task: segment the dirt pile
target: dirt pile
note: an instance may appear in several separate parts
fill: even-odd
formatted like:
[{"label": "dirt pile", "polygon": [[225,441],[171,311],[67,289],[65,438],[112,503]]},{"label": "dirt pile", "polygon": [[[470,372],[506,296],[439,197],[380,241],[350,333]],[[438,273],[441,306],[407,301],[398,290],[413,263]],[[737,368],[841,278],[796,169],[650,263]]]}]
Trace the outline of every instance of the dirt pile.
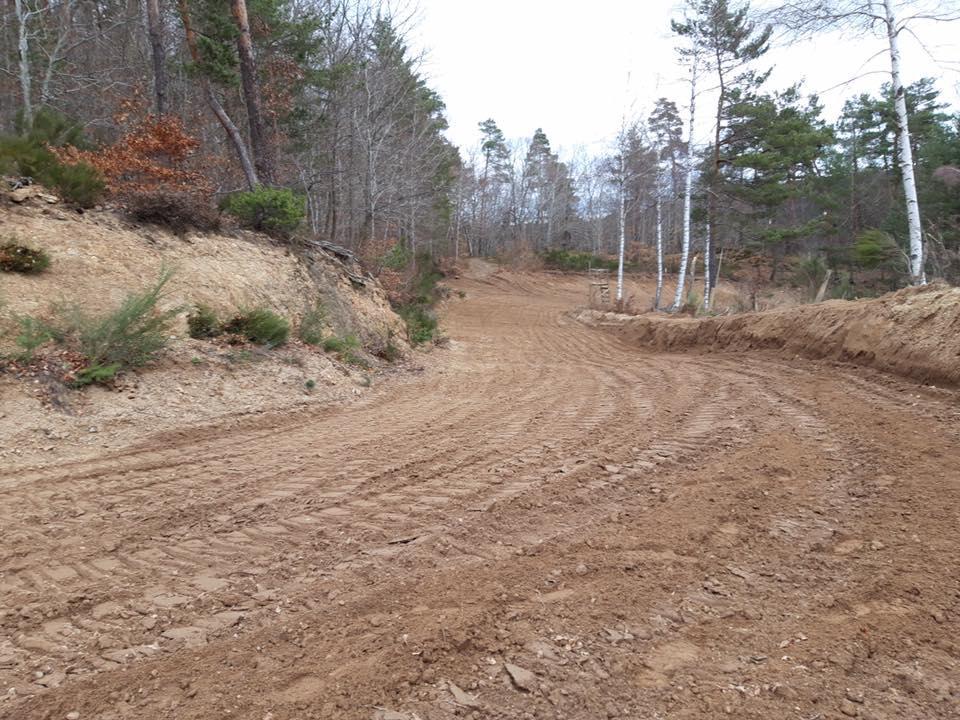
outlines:
[{"label": "dirt pile", "polygon": [[768,349],[811,358],[849,362],[916,379],[922,382],[955,386],[960,384],[960,289],[939,284],[918,288],[909,288],[874,299],[851,301],[840,300],[755,313],[694,319],[647,315],[633,317],[587,310],[581,311],[578,316],[582,321],[602,326],[630,342],[661,351],[683,351],[691,349],[719,349],[733,351]]},{"label": "dirt pile", "polygon": [[405,349],[403,321],[393,312],[381,287],[330,251],[319,247],[303,253],[279,246],[262,235],[244,232],[178,236],[158,227],[137,225],[110,211],[73,212],[48,196],[29,196],[16,203],[0,201],[0,237],[43,250],[51,257],[50,269],[38,274],[0,273],[0,353],[13,350],[14,315],[44,315],[56,304],[74,305],[91,314],[114,309],[130,293],[154,283],[164,267],[175,270],[163,303],[166,308],[207,304],[225,318],[241,308],[267,307],[288,320],[293,328],[289,345],[271,351],[189,339],[183,311],[174,337],[158,363],[124,377],[112,388],[94,387],[72,392],[49,378],[17,379],[12,372],[0,372],[0,459],[11,465],[44,462],[56,455],[82,456],[133,441],[150,432],[179,430],[220,419],[317,406],[362,394],[373,378],[364,369],[296,341],[296,327],[304,313],[322,303],[329,334],[355,335],[369,348],[388,341]]}]

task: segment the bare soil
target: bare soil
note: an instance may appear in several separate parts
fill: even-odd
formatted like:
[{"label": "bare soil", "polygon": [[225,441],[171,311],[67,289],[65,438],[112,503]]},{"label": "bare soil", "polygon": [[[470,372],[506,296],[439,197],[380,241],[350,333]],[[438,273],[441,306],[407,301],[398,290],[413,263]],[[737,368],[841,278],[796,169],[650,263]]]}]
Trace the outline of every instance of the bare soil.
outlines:
[{"label": "bare soil", "polygon": [[423,374],[379,385],[353,404],[316,407],[157,436],[80,461],[61,460],[31,471],[0,471],[0,718],[368,719],[527,718],[955,718],[960,700],[960,536],[960,409],[953,391],[932,391],[869,369],[738,352],[712,355],[655,352],[578,322],[570,312],[584,301],[583,281],[499,272],[478,262],[459,280],[445,317],[451,347],[427,358]]},{"label": "bare soil", "polygon": [[716,350],[772,350],[808,358],[837,360],[866,366],[929,383],[960,385],[960,289],[943,284],[908,288],[873,299],[850,301],[840,300],[792,307],[786,306],[764,312],[700,318],[678,318],[657,314],[626,316],[583,309],[578,315],[583,321],[605,326],[630,342],[663,351]]}]

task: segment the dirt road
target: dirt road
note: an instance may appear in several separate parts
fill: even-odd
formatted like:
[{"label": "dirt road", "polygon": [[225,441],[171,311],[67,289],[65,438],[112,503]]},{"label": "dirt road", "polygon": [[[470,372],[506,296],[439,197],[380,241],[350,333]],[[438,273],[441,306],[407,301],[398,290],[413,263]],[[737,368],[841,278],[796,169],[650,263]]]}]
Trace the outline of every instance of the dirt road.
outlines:
[{"label": "dirt road", "polygon": [[956,397],[864,371],[759,356],[650,354],[573,321],[567,314],[583,296],[578,282],[493,273],[480,264],[456,284],[468,297],[451,301],[446,320],[452,346],[429,356],[423,374],[384,384],[359,403],[163,437],[93,460],[0,475],[0,718],[92,719],[519,718],[957,718],[960,705],[960,437]]}]

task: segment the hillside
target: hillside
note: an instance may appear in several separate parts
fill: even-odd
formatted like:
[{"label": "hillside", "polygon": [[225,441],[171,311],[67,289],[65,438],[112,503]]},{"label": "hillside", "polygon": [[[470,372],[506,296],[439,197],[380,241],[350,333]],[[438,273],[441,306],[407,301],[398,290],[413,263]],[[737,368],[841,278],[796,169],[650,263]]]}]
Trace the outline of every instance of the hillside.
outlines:
[{"label": "hillside", "polygon": [[[355,334],[365,350],[378,350],[388,341],[406,350],[404,323],[392,310],[379,283],[320,248],[298,253],[258,234],[244,231],[178,236],[158,227],[136,225],[115,212],[96,210],[81,214],[36,197],[22,203],[0,202],[0,235],[46,251],[52,260],[48,271],[33,275],[0,272],[0,347],[12,352],[16,315],[46,315],[68,305],[93,314],[116,308],[127,295],[153,283],[165,267],[174,273],[160,306],[184,308],[176,319],[174,338],[156,363],[123,377],[111,386],[71,390],[42,372],[1,371],[0,456],[7,462],[34,462],[51,457],[98,451],[141,437],[143,433],[186,428],[220,418],[325,406],[332,401],[360,395],[376,374],[296,340],[296,329],[305,312],[319,305],[323,309],[326,335],[341,337]],[[188,338],[186,312],[197,303],[208,305],[225,318],[243,308],[266,307],[291,322],[291,342],[273,350]],[[386,366],[368,352],[363,352],[363,363]]]}]

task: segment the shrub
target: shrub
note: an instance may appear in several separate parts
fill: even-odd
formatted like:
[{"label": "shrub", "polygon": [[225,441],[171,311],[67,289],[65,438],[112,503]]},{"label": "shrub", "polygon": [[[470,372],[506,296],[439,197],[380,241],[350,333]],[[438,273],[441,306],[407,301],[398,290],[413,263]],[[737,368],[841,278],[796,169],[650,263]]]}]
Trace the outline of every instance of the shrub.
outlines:
[{"label": "shrub", "polygon": [[51,341],[61,342],[64,338],[63,331],[51,323],[43,319],[29,316],[15,316],[14,319],[18,327],[15,342],[23,351],[21,358],[26,360],[30,359],[38,348]]},{"label": "shrub", "polygon": [[395,362],[402,357],[402,351],[394,342],[394,331],[390,329],[385,337],[370,350],[376,356],[388,362]]},{"label": "shrub", "polygon": [[409,341],[416,346],[431,341],[438,329],[438,320],[430,308],[422,304],[411,304],[398,309],[398,313],[405,322]]},{"label": "shrub", "polygon": [[309,345],[320,345],[323,340],[323,332],[326,325],[326,310],[322,302],[318,301],[313,307],[308,309],[304,314],[301,320],[298,330],[298,334],[301,341]]},{"label": "shrub", "polygon": [[350,334],[342,337],[335,336],[327,338],[323,341],[323,348],[325,352],[344,353],[349,352],[358,348],[360,344],[359,341],[355,335]]},{"label": "shrub", "polygon": [[56,189],[65,200],[81,207],[92,207],[101,197],[105,188],[105,183],[100,173],[87,162],[64,162],[57,155],[58,149],[68,147],[80,148],[89,146],[83,136],[82,128],[50,110],[41,110],[35,115],[33,125],[29,128],[19,128],[19,134],[0,137],[0,172],[28,176],[48,187]]},{"label": "shrub", "polygon": [[157,307],[166,285],[172,276],[172,271],[164,270],[156,283],[142,292],[129,295],[116,311],[99,317],[86,315],[80,310],[73,310],[67,334],[73,333],[78,337],[80,350],[92,367],[117,365],[117,369],[142,366],[154,358],[157,352],[166,346],[171,330],[173,320],[182,308],[177,308],[161,311]]},{"label": "shrub", "polygon": [[50,266],[50,258],[43,250],[30,248],[11,240],[0,244],[0,270],[8,272],[16,272],[26,274],[38,274]]},{"label": "shrub", "polygon": [[150,223],[168,228],[181,235],[190,230],[196,230],[202,232],[214,232],[220,229],[220,216],[214,208],[195,195],[165,190],[137,193],[130,196],[126,203],[129,214],[137,221],[143,223]]},{"label": "shrub", "polygon": [[129,295],[115,311],[100,315],[90,315],[78,306],[54,307],[53,318],[48,320],[31,317],[17,317],[19,329],[16,341],[28,359],[43,344],[52,341],[65,346],[80,360],[76,369],[68,378],[74,385],[107,382],[124,368],[141,366],[152,360],[167,343],[174,317],[180,312],[179,308],[160,311],[157,304],[163,296],[163,290],[173,273],[168,270],[163,272],[156,283],[142,292]]},{"label": "shrub", "polygon": [[222,327],[224,331],[237,334],[254,343],[274,347],[282,346],[288,339],[290,327],[288,321],[267,308],[257,308],[242,311]]},{"label": "shrub", "polygon": [[56,188],[63,199],[82,208],[92,208],[102,197],[106,188],[106,184],[99,172],[88,164],[82,162],[74,164],[58,164],[51,169],[45,184],[51,184]]},{"label": "shrub", "polygon": [[243,226],[283,238],[288,237],[300,224],[305,214],[306,206],[304,197],[288,189],[260,188],[253,191],[235,193],[225,198],[222,207],[225,211],[237,217]]},{"label": "shrub", "polygon": [[214,310],[208,306],[201,304],[197,304],[187,317],[188,333],[191,338],[198,339],[205,339],[215,337],[221,334],[222,330],[220,322]]}]

